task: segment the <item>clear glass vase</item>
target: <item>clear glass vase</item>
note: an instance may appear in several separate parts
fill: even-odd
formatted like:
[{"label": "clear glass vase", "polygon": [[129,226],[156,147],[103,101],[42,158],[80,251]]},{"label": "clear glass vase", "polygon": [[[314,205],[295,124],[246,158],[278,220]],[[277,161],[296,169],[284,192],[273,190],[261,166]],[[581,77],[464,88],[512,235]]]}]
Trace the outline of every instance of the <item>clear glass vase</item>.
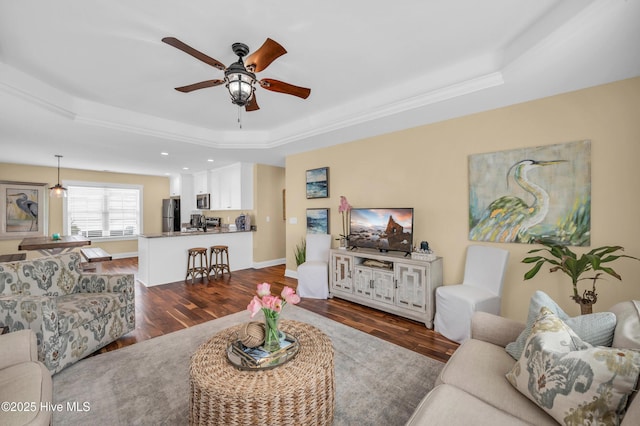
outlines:
[{"label": "clear glass vase", "polygon": [[339,241],[339,249],[346,249],[348,244],[347,243],[347,239],[343,237],[341,237]]},{"label": "clear glass vase", "polygon": [[273,352],[280,349],[280,335],[278,327],[279,319],[279,314],[273,311],[268,313],[265,312],[265,338],[263,346],[264,349],[269,352]]}]

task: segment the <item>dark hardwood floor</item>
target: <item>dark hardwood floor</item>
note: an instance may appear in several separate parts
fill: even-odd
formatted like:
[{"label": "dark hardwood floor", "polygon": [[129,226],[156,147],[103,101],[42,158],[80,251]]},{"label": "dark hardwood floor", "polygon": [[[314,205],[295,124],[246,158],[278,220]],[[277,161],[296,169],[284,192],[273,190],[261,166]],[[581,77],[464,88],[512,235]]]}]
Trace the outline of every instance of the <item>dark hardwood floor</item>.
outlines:
[{"label": "dark hardwood floor", "polygon": [[[224,275],[224,277],[209,281],[197,279],[195,284],[182,281],[148,288],[136,281],[136,329],[113,343],[103,348],[98,352],[106,352],[244,310],[255,293],[257,283],[268,282],[272,284],[272,292],[279,294],[285,285],[295,288],[298,280],[284,277],[284,264],[260,269],[250,269],[233,272],[232,276]],[[433,331],[426,328],[424,324],[337,298],[327,300],[303,299],[298,306],[398,345],[438,360],[446,362],[457,348],[458,344]],[[137,258],[125,258],[102,263],[102,272],[107,273],[137,273]]]}]

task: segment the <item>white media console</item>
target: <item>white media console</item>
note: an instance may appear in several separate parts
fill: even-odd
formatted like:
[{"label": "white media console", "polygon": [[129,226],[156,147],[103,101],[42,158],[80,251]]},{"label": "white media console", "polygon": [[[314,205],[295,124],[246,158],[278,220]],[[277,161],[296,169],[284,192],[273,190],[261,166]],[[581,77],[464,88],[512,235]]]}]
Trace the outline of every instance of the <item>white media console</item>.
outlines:
[{"label": "white media console", "polygon": [[383,253],[376,250],[359,248],[354,250],[331,249],[330,284],[330,296],[348,300],[425,323],[427,328],[433,328],[433,321],[435,313],[435,289],[442,285],[443,261],[441,257],[430,261],[413,259],[403,253],[393,252]]}]

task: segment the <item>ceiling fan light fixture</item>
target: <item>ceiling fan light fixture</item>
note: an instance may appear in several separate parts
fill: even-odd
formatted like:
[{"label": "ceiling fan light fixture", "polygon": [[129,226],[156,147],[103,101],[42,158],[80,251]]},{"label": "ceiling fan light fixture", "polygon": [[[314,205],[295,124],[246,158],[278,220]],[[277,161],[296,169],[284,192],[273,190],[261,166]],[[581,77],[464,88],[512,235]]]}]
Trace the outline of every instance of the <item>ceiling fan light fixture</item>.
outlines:
[{"label": "ceiling fan light fixture", "polygon": [[[249,48],[246,44],[238,42],[232,44],[232,49],[239,59],[228,67],[216,60],[173,37],[164,37],[162,41],[219,70],[224,71],[224,79],[213,79],[175,88],[178,92],[187,93],[201,89],[218,86],[224,84],[230,95],[233,104],[244,108],[247,112],[260,110],[257,102],[255,92],[258,85],[263,88],[273,92],[277,92],[295,96],[305,99],[310,95],[311,89],[297,86],[273,79],[262,79],[258,81],[255,73],[263,71],[277,58],[287,53],[283,46],[268,37],[261,47],[246,58],[246,67],[243,58],[249,54]],[[238,108],[238,121],[240,122],[240,108]]]},{"label": "ceiling fan light fixture", "polygon": [[50,197],[62,198],[66,198],[67,196],[67,188],[63,187],[60,183],[60,158],[62,158],[62,155],[55,155],[56,158],[57,156],[58,161],[58,165],[57,169],[58,177],[57,182],[54,186],[49,188],[50,190]]},{"label": "ceiling fan light fixture", "polygon": [[252,97],[254,92],[256,79],[254,74],[247,71],[241,61],[238,61],[230,66],[225,73],[226,86],[230,94],[232,102],[233,103],[239,106],[245,106]]}]

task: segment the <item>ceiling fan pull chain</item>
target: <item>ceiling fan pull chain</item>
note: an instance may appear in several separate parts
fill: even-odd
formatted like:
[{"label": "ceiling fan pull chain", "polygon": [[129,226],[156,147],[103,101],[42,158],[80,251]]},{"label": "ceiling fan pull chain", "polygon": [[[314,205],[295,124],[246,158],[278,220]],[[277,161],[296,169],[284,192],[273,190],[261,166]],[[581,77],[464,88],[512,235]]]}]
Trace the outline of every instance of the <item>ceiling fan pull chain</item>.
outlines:
[{"label": "ceiling fan pull chain", "polygon": [[238,111],[238,119],[239,128],[242,129],[241,112],[241,108],[239,105],[237,109]]}]

